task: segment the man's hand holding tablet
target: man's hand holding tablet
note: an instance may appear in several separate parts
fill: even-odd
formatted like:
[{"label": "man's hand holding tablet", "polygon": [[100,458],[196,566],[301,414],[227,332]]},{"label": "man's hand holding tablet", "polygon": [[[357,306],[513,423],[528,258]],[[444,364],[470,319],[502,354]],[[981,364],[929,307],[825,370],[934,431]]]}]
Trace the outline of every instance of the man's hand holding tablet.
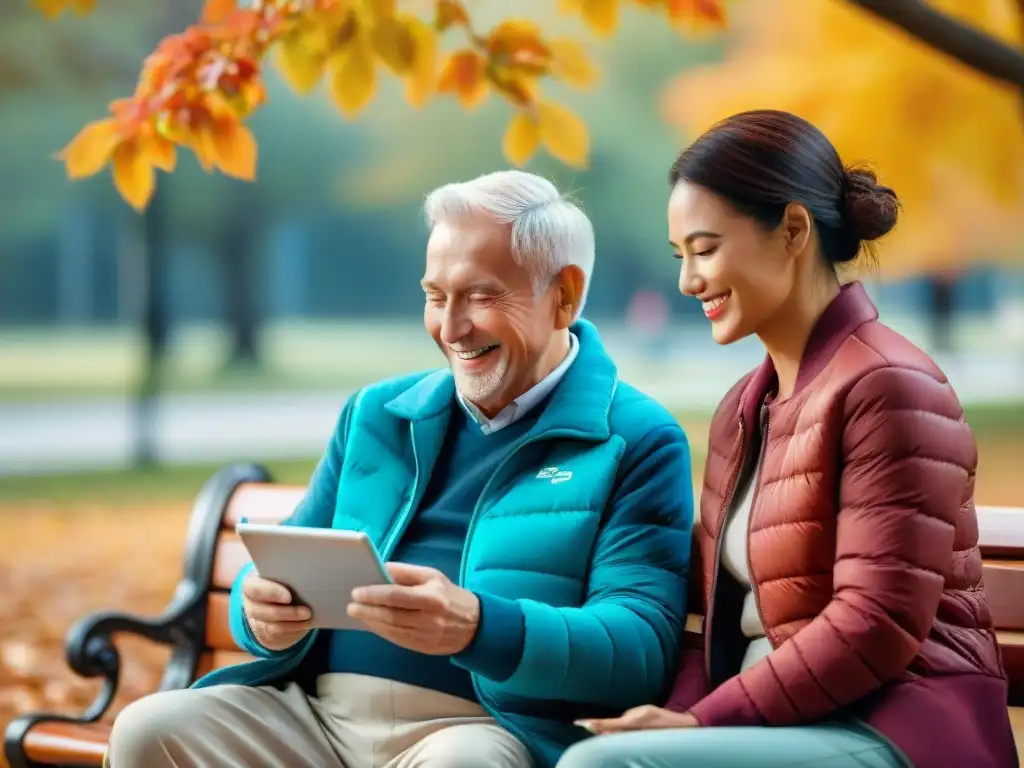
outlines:
[{"label": "man's hand holding tablet", "polygon": [[251,631],[260,644],[269,650],[280,651],[290,648],[303,638],[311,628],[311,611],[307,606],[295,604],[290,590],[281,584],[261,577],[255,572],[250,572],[242,582],[243,608]]}]

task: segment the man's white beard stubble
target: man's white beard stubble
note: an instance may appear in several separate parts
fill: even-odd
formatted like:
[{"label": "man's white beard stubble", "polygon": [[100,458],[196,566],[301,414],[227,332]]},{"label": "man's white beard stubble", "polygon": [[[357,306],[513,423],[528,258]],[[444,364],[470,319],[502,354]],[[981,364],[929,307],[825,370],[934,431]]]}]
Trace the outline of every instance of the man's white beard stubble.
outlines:
[{"label": "man's white beard stubble", "polygon": [[491,370],[474,375],[470,375],[463,372],[456,373],[456,384],[463,396],[475,404],[485,402],[497,393],[506,375],[508,367],[508,362],[506,358],[502,357]]}]

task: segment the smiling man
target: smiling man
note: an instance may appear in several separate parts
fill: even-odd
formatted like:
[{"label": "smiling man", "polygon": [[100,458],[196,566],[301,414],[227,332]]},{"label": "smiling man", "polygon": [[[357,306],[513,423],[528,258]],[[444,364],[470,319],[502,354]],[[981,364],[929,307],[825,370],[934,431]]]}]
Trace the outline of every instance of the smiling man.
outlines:
[{"label": "smiling man", "polygon": [[428,195],[425,208],[430,230],[423,278],[425,327],[450,365],[366,386],[347,402],[305,498],[285,525],[362,529],[372,537],[387,563],[395,584],[364,587],[340,598],[369,631],[315,631],[286,588],[243,570],[232,593],[232,631],[238,643],[259,661],[215,671],[187,690],[160,693],[129,706],[114,723],[110,752],[112,768],[187,766],[336,766],[358,768],[548,768],[570,744],[588,735],[572,723],[659,699],[670,680],[685,616],[692,516],[692,480],[687,438],[662,406],[621,381],[593,326],[580,318],[594,263],[594,236],[589,218],[548,181],[520,171],[504,171],[445,186]]}]

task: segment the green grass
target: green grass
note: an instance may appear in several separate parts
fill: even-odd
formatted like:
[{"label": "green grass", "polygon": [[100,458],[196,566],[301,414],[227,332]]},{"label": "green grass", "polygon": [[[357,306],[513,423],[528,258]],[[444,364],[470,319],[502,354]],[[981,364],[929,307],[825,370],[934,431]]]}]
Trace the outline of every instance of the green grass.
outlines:
[{"label": "green grass", "polygon": [[[145,504],[188,503],[211,476],[227,462],[179,465],[141,469],[122,469],[35,476],[19,476],[0,478],[0,504],[16,508],[19,502],[45,501],[60,504],[87,503],[91,505],[118,507],[137,505],[143,512]],[[1011,404],[978,406],[968,409],[967,418],[979,442],[1018,443],[1024,450],[1024,402]],[[316,456],[304,459],[264,462],[276,481],[303,484],[308,481],[316,462]],[[702,425],[706,425],[709,414],[704,413],[685,413],[678,416],[692,435],[695,467],[702,464],[704,451]]]}]

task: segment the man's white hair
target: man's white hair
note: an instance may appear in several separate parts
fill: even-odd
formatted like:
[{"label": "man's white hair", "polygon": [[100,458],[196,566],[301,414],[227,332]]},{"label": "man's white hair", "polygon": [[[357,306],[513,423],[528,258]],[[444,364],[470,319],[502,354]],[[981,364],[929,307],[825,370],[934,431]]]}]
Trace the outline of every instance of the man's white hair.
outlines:
[{"label": "man's white hair", "polygon": [[529,272],[536,290],[540,291],[547,287],[558,272],[570,264],[579,267],[584,276],[583,291],[576,314],[581,314],[589,290],[595,257],[595,238],[591,221],[577,204],[545,178],[519,170],[505,170],[485,174],[466,182],[449,183],[436,189],[427,196],[424,209],[428,224],[431,229],[437,224],[483,215],[500,224],[511,224],[511,253],[516,262]]}]

